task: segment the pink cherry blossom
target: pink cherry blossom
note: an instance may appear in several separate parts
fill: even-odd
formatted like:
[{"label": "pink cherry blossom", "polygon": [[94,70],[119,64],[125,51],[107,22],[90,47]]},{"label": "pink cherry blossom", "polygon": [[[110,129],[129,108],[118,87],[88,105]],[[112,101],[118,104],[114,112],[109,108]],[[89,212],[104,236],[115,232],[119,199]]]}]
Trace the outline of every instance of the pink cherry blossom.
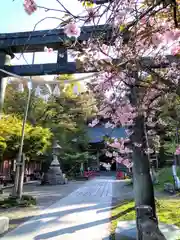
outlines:
[{"label": "pink cherry blossom", "polygon": [[172,29],[174,30],[169,30],[164,33],[163,36],[164,40],[166,43],[174,41],[178,41],[180,37],[180,30],[178,29]]},{"label": "pink cherry blossom", "polygon": [[130,168],[134,165],[133,164],[129,159],[121,157],[116,157],[115,159],[117,163],[123,164],[124,165],[128,168]]},{"label": "pink cherry blossom", "polygon": [[108,121],[105,125],[105,128],[115,128],[115,125],[109,122]]},{"label": "pink cherry blossom", "polygon": [[52,53],[53,52],[53,48],[49,48],[45,46],[44,49],[45,52]]},{"label": "pink cherry blossom", "polygon": [[176,149],[175,154],[176,155],[180,155],[180,147],[179,145]]},{"label": "pink cherry blossom", "polygon": [[[94,71],[96,68],[96,75],[93,84],[90,82],[91,89],[101,101],[98,114],[109,121],[105,124],[105,128],[120,126],[127,128],[126,132],[130,139],[132,148],[143,148],[143,141],[132,142],[134,134],[139,134],[134,127],[138,116],[144,115],[146,119],[147,135],[155,139],[157,132],[148,129],[154,128],[160,121],[153,118],[156,114],[160,105],[161,96],[164,96],[168,90],[171,94],[173,91],[177,94],[176,89],[180,82],[179,65],[175,63],[169,64],[169,60],[163,56],[171,51],[174,56],[180,55],[180,46],[178,42],[180,39],[180,30],[174,26],[174,19],[170,17],[172,9],[168,6],[161,9],[158,7],[152,10],[148,3],[139,8],[139,1],[119,0],[115,0],[108,4],[103,6],[103,11],[99,11],[97,7],[93,8],[88,8],[80,17],[76,16],[74,21],[67,24],[64,29],[65,36],[79,38],[81,30],[76,23],[81,22],[82,27],[93,19],[93,25],[98,26],[103,18],[107,24],[113,25],[113,27],[110,41],[102,41],[101,32],[97,38],[95,33],[91,35],[88,41],[78,42],[77,53],[74,57],[76,61],[81,59],[83,67],[86,71]],[[106,155],[114,158],[118,161],[127,166],[132,166],[131,162],[126,156],[133,151],[127,145],[127,139],[111,139],[112,141],[107,142],[107,148],[113,148],[117,149],[112,153],[107,151]],[[137,78],[132,75],[132,71],[137,71],[139,75],[141,71],[146,71],[144,67],[139,64],[139,60],[143,57],[154,56],[154,63],[160,66],[162,64],[169,65],[169,70],[154,70],[160,77],[156,76],[150,72],[152,80],[143,76],[142,81],[138,81],[137,93],[136,90]],[[24,0],[24,6],[25,10],[28,14],[32,14],[37,8],[34,0]],[[132,23],[134,19],[136,23],[129,28],[131,33],[130,39],[124,43],[125,37],[122,31],[126,29],[128,21]],[[135,107],[131,105],[132,98],[130,96],[133,89],[135,90],[136,101],[132,101]],[[92,127],[96,126],[100,121],[96,118],[88,125]],[[151,153],[153,149],[152,146],[147,146],[147,149],[141,149],[147,153]],[[66,11],[67,19],[72,19],[72,15],[69,10],[63,10]],[[44,52],[52,52],[53,49],[45,47]],[[180,145],[176,150],[175,154],[180,154]],[[76,51],[73,44],[73,50]],[[76,93],[78,89],[74,89]],[[118,61],[113,61],[118,58]],[[139,80],[142,80],[140,75]],[[168,84],[166,86],[166,79]]]},{"label": "pink cherry blossom", "polygon": [[131,163],[129,159],[125,159],[121,162],[128,168],[131,168],[133,164],[132,165],[132,161]]},{"label": "pink cherry blossom", "polygon": [[72,22],[68,24],[67,24],[64,29],[64,33],[69,37],[73,37],[78,38],[80,36],[81,30],[76,24],[77,23]]},{"label": "pink cherry blossom", "polygon": [[113,151],[115,152],[112,153],[113,157],[117,157],[118,156],[118,152]]},{"label": "pink cherry blossom", "polygon": [[158,46],[162,41],[162,35],[158,33],[154,34],[152,36],[152,43],[156,46]]},{"label": "pink cherry blossom", "polygon": [[27,14],[30,15],[36,11],[37,10],[37,6],[34,0],[24,0],[24,5],[23,3],[24,7],[24,8]]},{"label": "pink cherry blossom", "polygon": [[111,158],[113,155],[113,154],[107,151],[106,154],[106,156]]},{"label": "pink cherry blossom", "polygon": [[180,55],[180,45],[176,45],[178,46],[174,46],[171,50],[172,55],[177,56],[175,55]]},{"label": "pink cherry blossom", "polygon": [[93,120],[91,124],[90,122],[88,125],[89,127],[93,127],[97,125],[99,122],[99,120],[97,118]]},{"label": "pink cherry blossom", "polygon": [[125,158],[123,158],[120,156],[116,157],[115,159],[118,163],[122,163],[124,159]]}]

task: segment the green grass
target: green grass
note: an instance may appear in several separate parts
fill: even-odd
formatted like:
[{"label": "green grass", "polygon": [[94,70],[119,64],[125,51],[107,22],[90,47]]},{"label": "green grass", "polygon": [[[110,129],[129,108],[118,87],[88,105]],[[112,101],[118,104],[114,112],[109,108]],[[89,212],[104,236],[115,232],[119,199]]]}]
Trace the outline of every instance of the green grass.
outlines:
[{"label": "green grass", "polygon": [[[157,213],[159,221],[165,223],[170,224],[174,224],[180,227],[180,199],[172,199],[170,200],[158,200],[156,204],[157,209]],[[111,231],[112,235],[112,239],[114,239],[114,233],[117,226],[117,222],[121,221],[130,220],[135,220],[135,206],[134,201],[125,201],[113,208],[112,212]]]},{"label": "green grass", "polygon": [[[172,173],[172,168],[170,167],[168,168],[163,168],[159,170],[158,175],[158,180],[159,182],[156,186],[155,184],[155,189],[162,191],[164,190],[164,184],[168,182],[173,184],[174,183]],[[180,167],[177,167],[177,174],[180,178]]]}]

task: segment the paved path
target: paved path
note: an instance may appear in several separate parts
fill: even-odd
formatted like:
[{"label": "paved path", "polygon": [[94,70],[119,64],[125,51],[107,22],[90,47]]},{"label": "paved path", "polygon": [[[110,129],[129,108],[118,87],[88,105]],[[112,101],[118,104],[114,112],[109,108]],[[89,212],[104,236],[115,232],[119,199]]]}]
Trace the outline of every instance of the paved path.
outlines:
[{"label": "paved path", "polygon": [[[36,198],[37,202],[37,206],[41,208],[41,209],[46,208],[63,198],[70,194],[74,191],[81,187],[84,183],[83,181],[69,181],[69,183],[64,185],[52,185],[54,186],[46,185],[40,185],[40,181],[39,183],[37,180],[35,184],[31,184],[25,185],[23,189],[24,195],[31,195]],[[3,197],[5,198],[9,196],[9,194],[13,191],[10,188],[5,190],[4,191]]]},{"label": "paved path", "polygon": [[27,222],[17,228],[0,239],[2,240],[70,240],[78,240],[82,239],[91,240],[109,240],[110,215],[112,200],[112,187],[114,180],[110,177],[103,177],[101,178],[97,178],[86,183],[81,187],[66,197],[60,200],[46,209],[42,211],[39,216],[32,218]]}]

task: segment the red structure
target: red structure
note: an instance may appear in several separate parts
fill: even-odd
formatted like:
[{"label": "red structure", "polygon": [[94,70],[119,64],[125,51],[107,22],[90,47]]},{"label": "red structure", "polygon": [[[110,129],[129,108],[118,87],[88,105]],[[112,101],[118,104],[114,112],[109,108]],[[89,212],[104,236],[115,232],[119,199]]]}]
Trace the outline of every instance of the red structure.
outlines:
[{"label": "red structure", "polygon": [[99,175],[99,172],[95,171],[85,171],[84,173],[84,177],[90,178],[88,177],[94,177]]},{"label": "red structure", "polygon": [[116,179],[125,179],[125,173],[121,171],[117,171],[116,175]]},{"label": "red structure", "polygon": [[[11,175],[12,173],[15,169],[15,160],[5,160],[0,163],[0,178],[8,181],[11,180]],[[27,162],[25,168],[26,170],[27,168],[27,171],[28,175],[33,174],[34,170],[39,171],[41,170],[41,162],[39,161],[32,160],[34,161]]]}]

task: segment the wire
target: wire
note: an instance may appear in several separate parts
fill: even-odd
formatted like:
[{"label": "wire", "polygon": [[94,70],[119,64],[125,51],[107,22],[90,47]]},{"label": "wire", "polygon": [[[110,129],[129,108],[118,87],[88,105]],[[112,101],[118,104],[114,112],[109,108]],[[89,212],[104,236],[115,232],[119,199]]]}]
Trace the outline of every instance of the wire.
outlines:
[{"label": "wire", "polygon": [[[39,83],[48,84],[60,83],[61,81],[65,81],[62,83],[66,84],[70,84],[68,83],[74,82],[83,81],[95,76],[97,74],[95,73],[92,74],[88,76],[77,79],[69,80],[66,79],[58,80],[43,81],[42,83],[41,79]],[[16,78],[21,79],[24,81],[24,80],[28,82],[31,81],[31,77],[29,78],[23,77],[14,73],[10,72],[0,68],[0,71],[6,74]],[[32,82],[38,82],[37,80],[33,80],[32,78]]]}]

